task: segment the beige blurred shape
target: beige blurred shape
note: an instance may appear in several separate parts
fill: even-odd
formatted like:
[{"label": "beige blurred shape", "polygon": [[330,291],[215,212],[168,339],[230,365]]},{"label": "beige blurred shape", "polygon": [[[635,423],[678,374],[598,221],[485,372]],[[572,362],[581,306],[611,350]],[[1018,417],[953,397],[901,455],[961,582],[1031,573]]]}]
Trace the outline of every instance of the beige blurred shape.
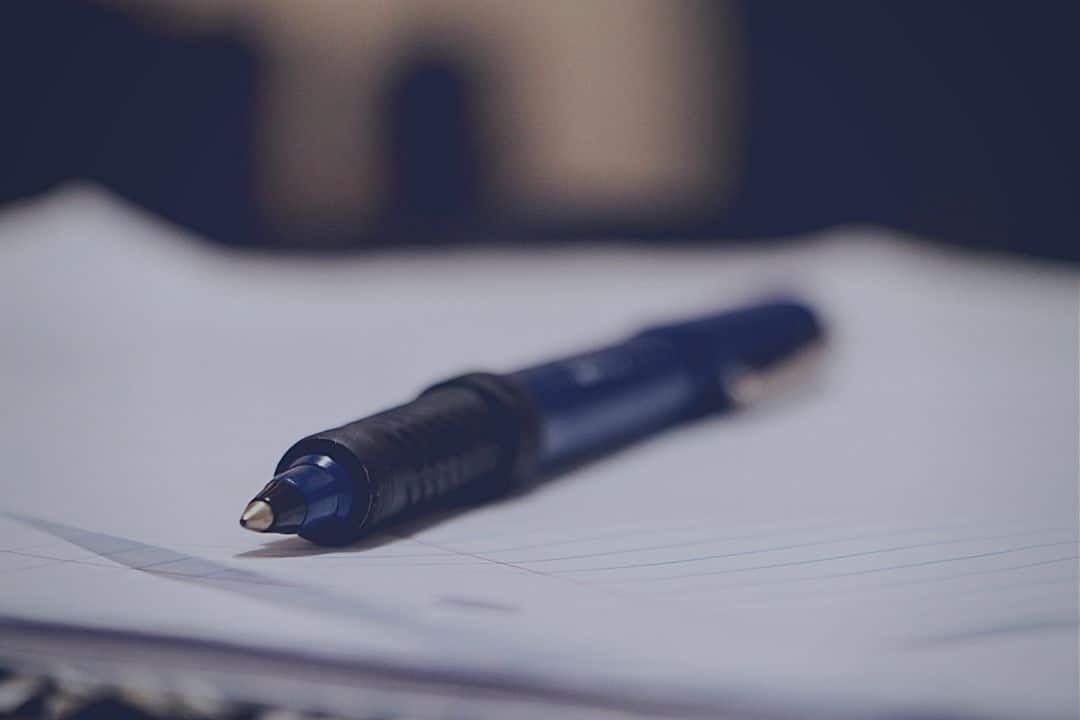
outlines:
[{"label": "beige blurred shape", "polygon": [[482,134],[495,167],[485,202],[495,209],[517,214],[630,212],[636,218],[719,204],[731,191],[740,166],[736,142],[741,125],[737,21],[731,2],[692,0],[309,0],[108,0],[192,31],[234,26],[254,39],[266,71],[259,93],[258,158],[259,197],[269,220],[289,228],[361,225],[380,209],[385,190],[379,170],[383,165],[376,110],[380,92],[393,70],[420,46],[433,44],[485,69]]}]

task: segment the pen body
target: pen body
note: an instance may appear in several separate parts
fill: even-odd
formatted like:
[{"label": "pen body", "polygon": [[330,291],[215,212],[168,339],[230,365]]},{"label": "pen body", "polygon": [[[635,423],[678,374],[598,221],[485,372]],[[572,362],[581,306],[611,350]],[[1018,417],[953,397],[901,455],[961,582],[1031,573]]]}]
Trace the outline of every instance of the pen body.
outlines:
[{"label": "pen body", "polygon": [[688,416],[701,401],[702,386],[671,345],[651,337],[639,337],[618,345],[514,372],[510,377],[525,388],[536,408],[539,421],[537,470],[545,470],[597,453],[675,423]]},{"label": "pen body", "polygon": [[533,472],[538,434],[535,412],[527,394],[505,376],[474,372],[433,386],[413,401],[372,416],[304,438],[292,446],[280,460],[275,477],[261,495],[288,491],[290,485],[307,494],[301,504],[310,509],[315,502],[324,502],[322,493],[316,498],[305,492],[316,486],[309,479],[316,457],[320,466],[346,480],[336,483],[337,507],[316,517],[308,516],[293,532],[322,544],[339,544],[354,539],[362,530],[417,513],[440,501],[477,502],[499,495]]},{"label": "pen body", "polygon": [[654,327],[614,345],[507,374],[473,373],[440,383],[405,405],[302,439],[286,452],[273,479],[254,500],[275,508],[270,532],[294,532],[322,544],[349,542],[367,529],[417,512],[442,501],[471,502],[491,498],[558,466],[594,455],[692,417],[734,406],[732,383],[745,375],[770,370],[818,338],[822,331],[812,312],[797,303],[775,302],[691,321]]},{"label": "pen body", "polygon": [[601,452],[681,421],[707,413],[725,410],[736,404],[733,384],[747,376],[768,371],[817,339],[821,332],[814,314],[797,302],[776,302],[684,322],[650,328],[617,345],[524,369],[509,376],[526,389],[540,419],[538,466],[543,470]]}]

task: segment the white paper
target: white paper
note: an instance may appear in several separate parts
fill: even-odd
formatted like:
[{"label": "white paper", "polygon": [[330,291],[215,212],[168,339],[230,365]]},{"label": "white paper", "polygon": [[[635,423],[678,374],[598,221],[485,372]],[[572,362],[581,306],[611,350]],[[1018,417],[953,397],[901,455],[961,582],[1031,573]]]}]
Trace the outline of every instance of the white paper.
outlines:
[{"label": "white paper", "polygon": [[[843,229],[810,243],[763,249],[653,249],[612,246],[523,251],[468,249],[438,254],[386,253],[341,260],[243,255],[216,250],[91,188],[79,187],[9,211],[0,220],[0,298],[6,350],[0,356],[3,508],[25,519],[0,518],[0,614],[267,644],[264,627],[279,627],[274,643],[315,645],[324,653],[538,675],[567,684],[674,688],[706,698],[759,697],[769,712],[814,707],[1063,718],[1077,713],[1077,273],[1052,265],[953,254],[901,241],[878,229]],[[820,309],[831,336],[821,373],[796,392],[763,406],[672,431],[505,501],[400,529],[353,547],[330,550],[243,532],[237,513],[295,438],[401,402],[434,380],[473,368],[502,370],[613,340],[641,325],[736,304],[771,290],[799,291]]]}]

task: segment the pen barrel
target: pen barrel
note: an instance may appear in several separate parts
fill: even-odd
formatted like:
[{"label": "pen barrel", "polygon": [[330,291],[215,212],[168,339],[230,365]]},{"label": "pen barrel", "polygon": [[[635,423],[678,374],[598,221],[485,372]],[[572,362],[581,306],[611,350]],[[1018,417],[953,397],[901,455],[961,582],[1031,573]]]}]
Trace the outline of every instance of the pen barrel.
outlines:
[{"label": "pen barrel", "polygon": [[616,345],[504,375],[474,372],[426,389],[414,402],[299,440],[281,459],[272,485],[298,487],[300,477],[307,478],[299,535],[326,545],[350,541],[366,529],[440,503],[473,502],[496,496],[537,473],[608,450],[677,422],[736,404],[735,381],[774,367],[819,337],[822,331],[811,311],[796,303],[776,302],[682,323],[650,328]]},{"label": "pen barrel", "polygon": [[683,362],[679,354],[669,343],[656,338],[638,337],[626,342],[519,371],[512,376],[529,390],[541,418],[539,464],[545,470],[598,453],[674,423],[687,416],[701,400],[703,391]]},{"label": "pen barrel", "polygon": [[300,440],[285,454],[278,466],[279,473],[305,455],[325,455],[344,467],[353,484],[353,498],[367,498],[367,503],[357,501],[348,522],[355,533],[441,502],[473,502],[497,496],[530,470],[535,449],[536,425],[528,398],[507,378],[485,373],[476,373],[449,380],[424,391],[415,401]]},{"label": "pen barrel", "polygon": [[687,419],[738,405],[733,388],[739,379],[773,369],[821,336],[821,328],[814,314],[800,303],[777,301],[689,321],[650,328],[621,343],[520,371],[510,376],[527,389],[541,417],[539,465],[547,468],[602,452]]}]

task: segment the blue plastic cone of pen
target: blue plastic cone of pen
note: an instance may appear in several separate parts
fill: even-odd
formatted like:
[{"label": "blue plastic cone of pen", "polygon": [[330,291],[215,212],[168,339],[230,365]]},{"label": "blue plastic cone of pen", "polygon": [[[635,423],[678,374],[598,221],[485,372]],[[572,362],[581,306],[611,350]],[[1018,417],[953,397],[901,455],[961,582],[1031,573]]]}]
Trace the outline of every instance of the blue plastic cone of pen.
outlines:
[{"label": "blue plastic cone of pen", "polygon": [[737,407],[746,399],[746,387],[784,367],[823,337],[822,326],[806,306],[792,301],[775,301],[706,317],[649,328],[607,347],[506,374],[470,373],[432,386],[411,402],[298,441],[282,456],[273,478],[244,509],[240,524],[253,531],[295,534],[324,545],[348,543],[374,527],[442,505],[478,502],[498,496],[554,470],[696,417]]}]

